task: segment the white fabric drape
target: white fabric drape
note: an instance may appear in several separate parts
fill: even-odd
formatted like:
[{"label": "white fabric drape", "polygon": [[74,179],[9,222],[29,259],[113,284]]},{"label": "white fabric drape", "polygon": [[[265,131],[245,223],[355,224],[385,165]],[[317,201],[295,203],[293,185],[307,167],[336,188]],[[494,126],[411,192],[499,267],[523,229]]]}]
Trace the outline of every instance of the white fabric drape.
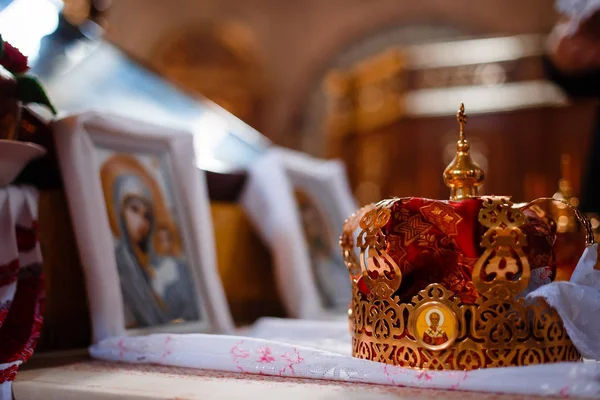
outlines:
[{"label": "white fabric drape", "polygon": [[596,317],[600,314],[600,270],[594,269],[598,255],[598,243],[586,248],[569,282],[554,282],[540,287],[528,295],[526,299],[542,298],[560,314],[571,339],[580,352],[584,357],[600,361],[600,318]]},{"label": "white fabric drape", "polygon": [[[434,371],[409,369],[356,358],[325,350],[266,340],[257,338],[199,334],[158,334],[142,337],[114,338],[103,341],[90,349],[91,355],[98,359],[136,363],[147,363],[174,366],[276,376],[319,379],[427,388],[529,394],[533,395],[596,396],[600,393],[600,363],[567,363],[520,367],[495,368],[470,371]],[[349,336],[344,343],[350,348]],[[317,324],[326,322],[312,322]]]},{"label": "white fabric drape", "polygon": [[[196,334],[184,335],[153,335],[144,337],[112,338],[91,347],[92,356],[99,359],[137,363],[149,363],[185,367],[270,375],[430,388],[544,395],[577,396],[600,396],[600,363],[593,361],[582,363],[560,363],[521,367],[493,368],[470,371],[434,371],[409,369],[351,357],[351,342],[347,321],[341,317],[331,321],[285,320],[261,320],[248,332],[246,337]],[[600,271],[594,269],[597,258],[597,244],[586,249],[575,271],[571,282],[554,282],[543,286],[528,295],[527,299],[544,298],[559,312],[574,343],[584,356],[599,359],[600,345],[597,340],[600,329],[600,319],[595,318],[600,310]]]}]

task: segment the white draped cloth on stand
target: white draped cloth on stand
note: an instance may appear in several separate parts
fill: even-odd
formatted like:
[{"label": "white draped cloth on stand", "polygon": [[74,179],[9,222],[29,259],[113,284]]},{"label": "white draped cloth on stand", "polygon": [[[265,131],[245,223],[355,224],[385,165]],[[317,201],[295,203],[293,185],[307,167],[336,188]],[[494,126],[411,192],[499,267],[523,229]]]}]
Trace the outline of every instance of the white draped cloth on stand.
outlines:
[{"label": "white draped cloth on stand", "polygon": [[[202,334],[160,334],[141,337],[118,337],[105,340],[90,348],[91,355],[98,359],[136,363],[144,363],[290,377],[322,379],[439,389],[449,389],[537,395],[555,395],[584,397],[600,395],[600,363],[593,361],[581,363],[560,363],[520,367],[491,368],[471,371],[443,371],[415,370],[351,357],[351,343],[347,321],[264,320],[256,325],[246,337]],[[600,318],[593,318],[600,310],[600,271],[594,269],[597,259],[597,244],[586,249],[573,275],[571,282],[556,282],[545,285],[528,295],[528,299],[543,297],[558,310],[574,343],[586,357],[600,359],[600,346],[597,339],[600,331]]]},{"label": "white draped cloth on stand", "polygon": [[582,20],[588,18],[596,12],[600,11],[600,0],[557,0],[556,5],[557,10],[562,13],[568,15],[577,19]]},{"label": "white draped cloth on stand", "polygon": [[600,11],[600,0],[556,0],[556,9],[560,13],[570,17],[570,19],[566,28],[566,31],[571,34],[576,32],[581,22],[584,21],[596,13]]},{"label": "white draped cloth on stand", "polygon": [[289,315],[295,318],[310,319],[319,319],[322,313],[318,291],[313,279],[308,249],[303,233],[300,217],[293,194],[293,188],[287,177],[279,153],[270,151],[250,167],[248,180],[240,199],[241,205],[258,233],[271,250],[276,280],[281,299]]}]

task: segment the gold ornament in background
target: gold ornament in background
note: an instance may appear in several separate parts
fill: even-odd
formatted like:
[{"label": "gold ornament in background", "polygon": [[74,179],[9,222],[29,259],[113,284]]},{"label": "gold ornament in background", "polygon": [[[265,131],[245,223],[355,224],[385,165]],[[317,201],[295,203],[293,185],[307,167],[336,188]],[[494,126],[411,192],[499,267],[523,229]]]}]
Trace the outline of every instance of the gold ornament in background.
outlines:
[{"label": "gold ornament in background", "polygon": [[590,222],[594,235],[594,239],[596,242],[600,242],[600,217],[598,214],[594,213],[587,213],[586,216]]},{"label": "gold ornament in background", "polygon": [[445,170],[443,176],[445,184],[449,187],[451,191],[450,200],[462,200],[468,198],[476,197],[478,193],[478,188],[483,183],[484,177],[484,172],[472,159],[469,153],[469,145],[465,137],[464,130],[464,126],[467,122],[467,116],[465,112],[464,104],[461,103],[460,108],[457,114],[457,120],[460,126],[459,139],[457,146],[457,153],[454,159]]},{"label": "gold ornament in background", "polygon": [[582,242],[582,233],[577,216],[572,212],[572,208],[579,206],[579,199],[575,196],[571,182],[572,173],[570,156],[564,153],[561,158],[561,177],[558,183],[558,190],[553,196],[554,201],[549,205],[549,214],[556,223],[556,230],[557,234],[555,247],[557,269],[556,280],[568,281],[573,273],[583,249]]},{"label": "gold ornament in background", "polygon": [[[560,316],[542,300],[532,304],[526,304],[523,297],[519,297],[528,286],[531,274],[530,265],[523,249],[527,244],[527,238],[522,228],[525,221],[524,209],[536,207],[536,202],[549,199],[539,199],[529,204],[514,204],[506,197],[481,197],[483,205],[478,215],[479,223],[488,229],[483,235],[480,244],[485,250],[476,263],[472,275],[472,281],[479,295],[473,304],[462,302],[454,293],[438,283],[432,283],[407,302],[402,302],[398,292],[403,278],[400,268],[387,252],[389,244],[385,228],[391,217],[392,207],[399,199],[384,200],[364,207],[346,220],[340,244],[352,280],[353,294],[351,308],[348,312],[354,357],[407,367],[440,370],[469,370],[481,368],[527,365],[581,360],[581,356],[569,338]],[[476,196],[477,188],[483,181],[483,172],[470,159],[463,129],[466,118],[462,104],[458,116],[461,132],[456,158],[443,175],[454,201]],[[584,216],[569,204],[587,232],[586,245],[594,244],[591,226]],[[358,258],[354,248],[359,250]]]},{"label": "gold ornament in background", "polygon": [[[571,172],[570,163],[570,155],[564,154],[561,158],[561,178],[559,181],[559,189],[553,196],[554,199],[560,200],[564,200],[573,207],[578,207],[579,203],[579,199],[573,194],[573,190],[570,179]],[[579,226],[575,217],[572,212],[568,209],[567,205],[563,203],[556,203],[553,208],[554,219],[557,223],[557,232],[561,233],[566,232],[576,232],[579,230]]]}]

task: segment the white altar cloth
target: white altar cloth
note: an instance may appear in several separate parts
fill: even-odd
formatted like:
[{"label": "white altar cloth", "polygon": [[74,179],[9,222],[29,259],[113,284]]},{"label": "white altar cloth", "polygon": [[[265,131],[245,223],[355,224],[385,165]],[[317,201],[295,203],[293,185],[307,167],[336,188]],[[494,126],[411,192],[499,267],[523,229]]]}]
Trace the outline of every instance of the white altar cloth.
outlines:
[{"label": "white altar cloth", "polygon": [[[134,363],[140,363],[286,377],[306,378],[412,387],[535,395],[549,395],[577,397],[600,397],[600,363],[593,361],[581,363],[559,363],[520,367],[489,368],[471,371],[439,371],[410,369],[351,357],[351,341],[347,321],[342,317],[328,321],[286,320],[262,320],[242,336],[198,334],[159,334],[137,337],[118,337],[107,339],[91,347],[90,354],[96,359]],[[600,319],[585,317],[597,315],[596,308],[600,306],[600,271],[595,269],[598,245],[587,247],[569,282],[555,282],[544,285],[528,295],[528,299],[545,298],[560,314],[575,345],[584,356],[598,358],[597,332],[600,332]]]}]

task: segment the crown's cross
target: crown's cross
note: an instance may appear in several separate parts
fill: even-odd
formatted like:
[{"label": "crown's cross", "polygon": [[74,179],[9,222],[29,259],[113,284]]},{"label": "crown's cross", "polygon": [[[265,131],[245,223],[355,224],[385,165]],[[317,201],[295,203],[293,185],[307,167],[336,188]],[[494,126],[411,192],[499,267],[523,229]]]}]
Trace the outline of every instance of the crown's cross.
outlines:
[{"label": "crown's cross", "polygon": [[465,110],[464,103],[461,103],[459,110],[456,115],[457,115],[457,120],[460,126],[460,139],[461,141],[465,139],[464,134],[464,126],[467,122],[467,115],[465,114]]}]

